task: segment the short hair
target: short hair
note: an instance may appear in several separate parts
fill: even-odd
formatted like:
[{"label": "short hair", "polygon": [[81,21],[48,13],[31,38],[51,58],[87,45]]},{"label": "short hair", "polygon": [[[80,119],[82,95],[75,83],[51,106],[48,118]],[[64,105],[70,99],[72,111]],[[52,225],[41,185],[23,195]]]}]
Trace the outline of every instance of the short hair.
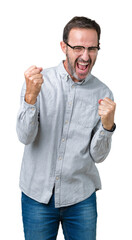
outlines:
[{"label": "short hair", "polygon": [[93,20],[92,20],[89,18],[84,17],[80,17],[76,16],[77,17],[72,18],[66,25],[64,28],[63,33],[63,40],[64,42],[68,42],[69,32],[70,34],[71,29],[75,28],[79,28],[92,29],[96,30],[98,37],[98,47],[99,45],[100,36],[101,32],[101,29],[98,23]]}]

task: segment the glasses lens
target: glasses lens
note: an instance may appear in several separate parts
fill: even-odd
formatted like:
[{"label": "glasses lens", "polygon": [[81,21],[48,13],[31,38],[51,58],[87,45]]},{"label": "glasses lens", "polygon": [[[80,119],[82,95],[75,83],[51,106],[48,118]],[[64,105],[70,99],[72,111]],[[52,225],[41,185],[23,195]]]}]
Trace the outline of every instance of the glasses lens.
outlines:
[{"label": "glasses lens", "polygon": [[94,55],[95,54],[97,54],[98,49],[95,47],[90,47],[89,50],[90,53]]},{"label": "glasses lens", "polygon": [[74,49],[74,53],[77,54],[83,54],[84,52],[84,47],[80,46],[75,46]]}]

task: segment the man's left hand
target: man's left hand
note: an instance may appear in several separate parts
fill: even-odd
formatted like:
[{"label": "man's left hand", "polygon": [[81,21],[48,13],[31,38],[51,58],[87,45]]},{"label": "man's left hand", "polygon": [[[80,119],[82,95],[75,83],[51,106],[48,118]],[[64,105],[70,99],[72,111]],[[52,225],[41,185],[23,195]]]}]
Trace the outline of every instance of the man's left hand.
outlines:
[{"label": "man's left hand", "polygon": [[114,118],[116,106],[115,102],[110,99],[107,97],[103,98],[105,99],[101,99],[100,98],[99,103],[98,113],[101,118],[102,123],[103,127],[107,130],[111,130],[114,124]]}]

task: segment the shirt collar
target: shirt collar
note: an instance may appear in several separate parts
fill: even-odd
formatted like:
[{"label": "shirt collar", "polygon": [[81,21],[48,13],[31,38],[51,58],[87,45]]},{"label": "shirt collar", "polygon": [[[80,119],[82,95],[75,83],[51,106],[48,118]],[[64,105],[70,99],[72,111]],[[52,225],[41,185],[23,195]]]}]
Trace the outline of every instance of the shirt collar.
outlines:
[{"label": "shirt collar", "polygon": [[[64,81],[69,81],[67,80],[71,79],[70,75],[69,75],[64,66],[63,62],[62,60],[58,66],[58,71],[61,76],[66,80]],[[82,81],[80,82],[75,82],[72,80],[74,84],[82,85],[89,81],[90,80],[92,76],[90,72],[87,77]]]}]

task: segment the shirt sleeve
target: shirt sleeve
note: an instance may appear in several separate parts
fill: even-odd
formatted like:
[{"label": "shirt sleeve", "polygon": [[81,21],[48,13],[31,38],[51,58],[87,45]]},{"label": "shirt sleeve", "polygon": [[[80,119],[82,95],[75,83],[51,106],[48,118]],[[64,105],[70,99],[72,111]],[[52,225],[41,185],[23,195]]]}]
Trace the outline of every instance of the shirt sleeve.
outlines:
[{"label": "shirt sleeve", "polygon": [[25,100],[25,94],[26,88],[25,83],[24,85],[21,92],[20,108],[18,112],[17,119],[16,129],[18,137],[21,142],[26,145],[32,143],[35,139],[38,132],[38,128],[39,122],[38,118],[39,114],[39,99],[37,99],[37,101],[34,105],[26,103]]},{"label": "shirt sleeve", "polygon": [[[90,154],[93,160],[97,163],[103,162],[105,160],[109,153],[111,148],[112,136],[115,130],[116,126],[114,123],[114,130],[110,131],[107,130],[103,128],[101,120],[101,118],[98,123],[94,129],[93,128],[93,132],[90,145]],[[113,93],[110,90],[109,93],[105,96],[109,95],[107,96],[114,101]]]},{"label": "shirt sleeve", "polygon": [[91,140],[90,147],[90,154],[93,160],[97,163],[103,162],[105,160],[109,153],[111,148],[112,136],[114,132],[115,131],[108,131],[104,129],[102,125],[101,120],[100,120],[98,124],[94,130],[94,132],[93,136]]}]

